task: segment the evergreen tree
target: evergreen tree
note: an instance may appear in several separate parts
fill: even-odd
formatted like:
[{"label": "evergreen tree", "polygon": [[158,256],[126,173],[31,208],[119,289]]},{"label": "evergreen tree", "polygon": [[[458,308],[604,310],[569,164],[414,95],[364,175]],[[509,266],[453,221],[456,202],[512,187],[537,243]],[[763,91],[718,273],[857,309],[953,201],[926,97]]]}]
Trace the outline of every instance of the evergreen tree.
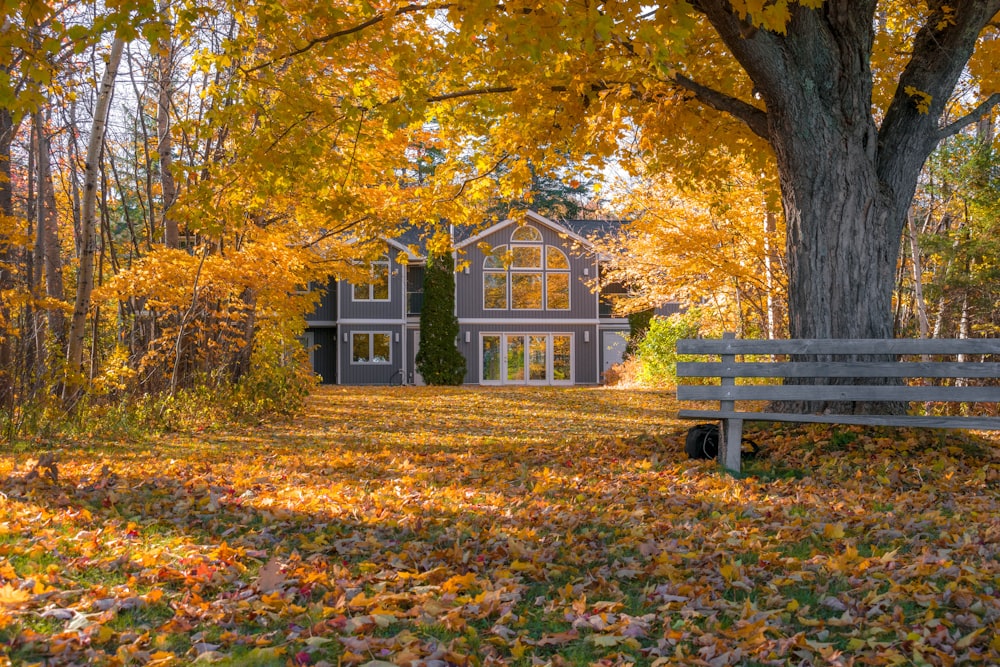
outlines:
[{"label": "evergreen tree", "polygon": [[447,251],[429,252],[425,274],[424,291],[424,302],[420,318],[421,339],[415,362],[426,383],[432,385],[458,385],[463,382],[466,369],[466,361],[456,346],[459,329],[458,321],[454,313],[455,295],[454,261],[449,247]]}]

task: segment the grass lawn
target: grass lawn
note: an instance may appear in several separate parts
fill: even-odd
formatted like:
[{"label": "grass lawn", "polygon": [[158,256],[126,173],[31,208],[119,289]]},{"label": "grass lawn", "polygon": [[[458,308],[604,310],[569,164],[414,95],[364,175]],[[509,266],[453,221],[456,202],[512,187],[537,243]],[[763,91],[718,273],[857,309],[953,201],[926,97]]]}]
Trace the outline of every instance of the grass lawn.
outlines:
[{"label": "grass lawn", "polygon": [[[173,434],[141,442],[51,442],[0,454],[0,664],[217,665],[751,665],[1000,664],[1000,442],[964,433],[769,426],[748,434],[762,445],[762,458],[747,464],[742,480],[721,472],[712,462],[686,461],[673,393],[582,388],[477,389],[395,388],[323,388],[294,422],[242,430]],[[55,467],[33,466],[46,452],[56,454]]]}]

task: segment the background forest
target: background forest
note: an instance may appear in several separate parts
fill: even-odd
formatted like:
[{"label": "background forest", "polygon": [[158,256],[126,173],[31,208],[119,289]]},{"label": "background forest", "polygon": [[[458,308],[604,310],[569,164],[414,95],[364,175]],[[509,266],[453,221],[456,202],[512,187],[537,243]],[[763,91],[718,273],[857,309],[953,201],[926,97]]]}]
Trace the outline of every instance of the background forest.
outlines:
[{"label": "background forest", "polygon": [[[441,224],[484,224],[542,190],[547,214],[610,216],[630,220],[621,237],[601,241],[611,261],[603,280],[628,287],[621,311],[639,311],[669,300],[700,306],[704,330],[736,329],[744,336],[780,337],[788,334],[786,242],[774,153],[738,120],[693,102],[699,92],[677,70],[704,75],[725,91],[748,93],[752,86],[728,55],[716,52],[710,28],[694,19],[688,3],[668,4],[617,23],[596,8],[536,14],[532,29],[506,32],[492,5],[196,0],[128,0],[86,3],[57,0],[7,3],[0,32],[0,425],[5,439],[56,427],[105,428],[230,415],[254,418],[294,409],[313,381],[297,338],[318,295],[304,287],[332,276],[349,279],[374,249],[373,241],[417,226],[429,235]],[[994,101],[942,141],[921,173],[896,271],[895,328],[898,335],[946,337],[996,336],[1000,325],[1000,171],[994,94],[998,44],[996,23],[988,25],[942,117],[960,119],[984,97]],[[883,3],[873,58],[875,107],[894,96],[900,50],[931,16],[947,29],[955,11],[943,4]],[[783,31],[791,2],[744,3],[743,18],[763,30]],[[646,71],[636,67],[621,38],[626,31],[644,40]],[[919,104],[921,90],[906,93]]]}]

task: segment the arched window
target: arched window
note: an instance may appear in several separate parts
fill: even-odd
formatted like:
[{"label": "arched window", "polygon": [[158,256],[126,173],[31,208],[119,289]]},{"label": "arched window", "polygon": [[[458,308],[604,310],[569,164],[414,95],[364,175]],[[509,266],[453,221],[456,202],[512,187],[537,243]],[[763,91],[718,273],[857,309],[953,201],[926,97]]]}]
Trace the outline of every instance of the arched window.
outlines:
[{"label": "arched window", "polygon": [[516,228],[511,236],[511,244],[494,247],[484,260],[483,268],[484,308],[495,310],[502,309],[523,310],[568,310],[570,306],[570,265],[567,255],[557,247],[546,245],[540,232],[534,227],[526,225]]},{"label": "arched window", "polygon": [[511,242],[528,242],[541,243],[543,239],[540,232],[535,227],[528,225],[522,225],[514,230],[511,237]]}]

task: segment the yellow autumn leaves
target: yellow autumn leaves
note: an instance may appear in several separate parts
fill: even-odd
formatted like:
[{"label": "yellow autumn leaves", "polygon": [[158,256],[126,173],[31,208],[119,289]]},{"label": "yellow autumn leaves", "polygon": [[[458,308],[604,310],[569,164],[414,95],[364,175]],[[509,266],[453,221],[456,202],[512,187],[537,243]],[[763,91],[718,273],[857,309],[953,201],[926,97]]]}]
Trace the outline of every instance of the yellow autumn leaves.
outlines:
[{"label": "yellow autumn leaves", "polygon": [[676,421],[671,393],[587,388],[330,388],[311,397],[308,412],[291,423],[207,435],[177,434],[153,441],[56,446],[58,476],[26,478],[33,459],[6,453],[0,464],[0,636],[15,663],[164,665],[194,663],[306,665],[424,664],[438,659],[458,665],[657,664],[776,662],[952,665],[1000,660],[995,589],[1000,576],[996,537],[998,442],[977,437],[901,431],[848,431],[834,438],[828,428],[766,428],[754,436],[764,449],[743,480],[723,475],[712,462],[686,461],[682,444],[687,424]]}]

